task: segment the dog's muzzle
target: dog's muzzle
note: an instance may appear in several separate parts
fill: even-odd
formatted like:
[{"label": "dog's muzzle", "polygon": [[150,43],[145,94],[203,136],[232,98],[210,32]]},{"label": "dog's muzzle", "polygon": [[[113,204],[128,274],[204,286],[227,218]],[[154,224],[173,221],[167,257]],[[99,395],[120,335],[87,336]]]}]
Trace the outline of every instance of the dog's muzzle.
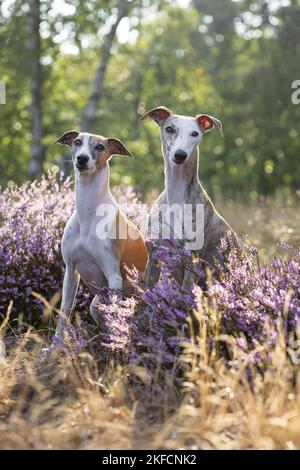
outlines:
[{"label": "dog's muzzle", "polygon": [[79,155],[76,160],[76,168],[80,169],[78,170],[82,170],[86,169],[89,158],[88,156],[84,155]]},{"label": "dog's muzzle", "polygon": [[184,162],[185,161],[187,157],[187,153],[183,150],[179,149],[175,151],[174,157],[174,161],[176,164],[180,164]]}]

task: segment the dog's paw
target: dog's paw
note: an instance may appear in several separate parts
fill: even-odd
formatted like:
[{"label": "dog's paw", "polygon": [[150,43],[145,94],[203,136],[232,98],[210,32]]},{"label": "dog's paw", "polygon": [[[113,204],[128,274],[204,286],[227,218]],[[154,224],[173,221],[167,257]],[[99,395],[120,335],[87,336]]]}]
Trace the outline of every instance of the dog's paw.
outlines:
[{"label": "dog's paw", "polygon": [[53,350],[52,351],[51,347],[46,347],[48,348],[44,348],[41,350],[40,357],[43,361],[44,360],[50,357],[51,354]]},{"label": "dog's paw", "polygon": [[49,347],[45,348],[44,347],[41,351],[41,356],[43,356],[47,357],[51,352],[51,348]]},{"label": "dog's paw", "polygon": [[50,346],[45,348],[44,348],[41,350],[40,357],[42,360],[46,360],[48,358],[53,357],[58,355],[61,349],[53,345]]}]

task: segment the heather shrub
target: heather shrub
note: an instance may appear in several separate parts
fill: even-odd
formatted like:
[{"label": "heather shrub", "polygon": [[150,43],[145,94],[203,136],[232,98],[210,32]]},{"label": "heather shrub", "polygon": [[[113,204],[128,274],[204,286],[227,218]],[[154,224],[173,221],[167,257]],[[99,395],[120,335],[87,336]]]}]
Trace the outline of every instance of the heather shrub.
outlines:
[{"label": "heather shrub", "polygon": [[26,183],[19,187],[10,187],[0,194],[0,311],[3,315],[12,299],[13,303],[12,317],[22,315],[24,322],[37,324],[40,319],[43,307],[40,301],[33,296],[31,292],[37,292],[49,299],[61,288],[63,272],[63,264],[60,251],[60,242],[65,224],[72,212],[74,205],[72,190],[72,183],[69,178],[64,181],[58,178],[56,172],[49,172],[47,176],[43,176],[41,180],[30,183]]},{"label": "heather shrub", "polygon": [[[294,342],[298,332],[300,316],[300,250],[281,243],[281,246],[290,252],[287,261],[274,258],[270,264],[261,266],[257,250],[254,246],[249,249],[244,246],[242,251],[230,246],[230,241],[222,240],[219,249],[219,258],[223,258],[224,253],[229,254],[224,268],[220,268],[220,275],[216,277],[208,276],[205,283],[201,287],[194,285],[189,293],[174,289],[168,307],[162,309],[170,317],[170,308],[173,314],[178,315],[177,322],[182,321],[184,310],[185,314],[186,330],[191,324],[191,320],[195,319],[200,323],[206,322],[207,338],[211,350],[216,335],[229,335],[236,339],[236,345],[245,351],[251,352],[260,346],[267,346],[270,352],[275,347],[279,334],[283,333],[287,348]],[[186,267],[188,258],[185,254],[182,258],[182,264]],[[163,277],[161,287],[168,290],[167,283]],[[190,258],[190,269],[197,269]],[[146,298],[150,298],[153,292],[145,294]],[[178,311],[178,307],[183,304],[184,308]],[[155,292],[160,289],[159,285],[154,288]],[[257,363],[260,355],[256,355]],[[202,316],[199,321],[199,311]],[[165,296],[166,302],[169,297]],[[152,313],[156,312],[153,307]],[[171,265],[175,262],[173,258]],[[215,327],[217,322],[217,331]]]},{"label": "heather shrub", "polygon": [[[239,253],[233,248],[226,264],[226,268],[219,277],[206,277],[202,266],[183,246],[173,241],[166,244],[159,244],[154,251],[155,261],[161,265],[161,279],[153,288],[147,289],[135,272],[129,273],[136,288],[134,296],[123,301],[118,307],[109,305],[107,292],[100,292],[102,301],[100,308],[104,326],[99,335],[101,346],[110,353],[117,351],[126,357],[132,367],[143,367],[149,370],[173,371],[179,374],[184,366],[180,359],[184,346],[193,340],[199,341],[204,327],[206,331],[205,340],[210,351],[220,344],[216,340],[217,335],[230,335],[242,352],[255,351],[259,345],[268,345],[271,351],[278,339],[279,331],[283,331],[285,343],[288,348],[297,336],[300,313],[300,250],[285,246],[289,253],[289,260],[274,259],[268,265],[261,265],[256,248]],[[64,268],[60,251],[60,243],[64,227],[74,207],[74,200],[71,179],[63,181],[56,174],[50,172],[38,182],[27,183],[18,188],[9,188],[0,194],[0,314],[5,315],[10,301],[13,301],[12,317],[22,315],[24,322],[39,325],[44,306],[32,293],[37,292],[49,300],[61,287]],[[114,192],[128,215],[138,225],[142,225],[144,215],[137,210],[138,198],[132,189],[116,188]],[[197,274],[200,281],[199,285],[191,284],[183,290],[174,277],[174,270],[187,268]],[[86,345],[86,335],[75,330],[80,327],[75,325],[70,331],[70,343],[74,343],[74,350],[82,350]],[[91,296],[81,289],[77,299],[76,308],[81,314],[88,311],[87,306]],[[222,241],[219,252],[220,259],[228,248],[228,242]],[[219,354],[228,354],[228,348],[219,348]],[[80,328],[85,327],[85,320]]]},{"label": "heather shrub", "polygon": [[[186,362],[181,360],[184,347],[192,341],[206,341],[208,350],[229,360],[231,356],[230,341],[242,352],[250,354],[251,361],[261,368],[271,364],[273,351],[282,335],[287,351],[297,337],[300,315],[300,261],[299,250],[286,246],[290,253],[290,260],[275,259],[268,265],[260,266],[256,248],[239,252],[232,247],[226,266],[221,275],[216,278],[208,275],[205,281],[201,267],[186,249],[173,243],[171,249],[169,245],[159,244],[154,254],[162,268],[160,281],[150,290],[139,284],[139,300],[133,298],[118,309],[102,304],[100,308],[107,325],[111,325],[111,331],[104,333],[105,343],[110,350],[127,350],[130,366],[144,367],[149,371],[159,371],[162,377],[168,371],[180,375],[186,368]],[[183,291],[173,276],[175,268],[188,268],[198,274],[201,285],[192,284]],[[223,241],[220,247],[220,257],[228,248],[228,242]],[[266,349],[267,355],[260,352],[262,348]],[[205,336],[201,330],[205,329]],[[155,376],[157,381],[158,372]]]},{"label": "heather shrub", "polygon": [[[267,343],[271,348],[276,342],[279,329],[283,328],[287,345],[296,335],[300,317],[300,250],[281,243],[281,246],[290,252],[287,261],[274,258],[270,264],[261,266],[259,262],[257,251],[255,248],[249,251],[239,254],[232,250],[225,270],[220,280],[214,282],[209,291],[209,295],[215,298],[218,308],[222,315],[222,326],[226,333],[239,337],[244,337],[247,341],[249,347],[255,347],[258,343],[263,344]],[[240,341],[241,347],[245,347],[245,343]]]}]

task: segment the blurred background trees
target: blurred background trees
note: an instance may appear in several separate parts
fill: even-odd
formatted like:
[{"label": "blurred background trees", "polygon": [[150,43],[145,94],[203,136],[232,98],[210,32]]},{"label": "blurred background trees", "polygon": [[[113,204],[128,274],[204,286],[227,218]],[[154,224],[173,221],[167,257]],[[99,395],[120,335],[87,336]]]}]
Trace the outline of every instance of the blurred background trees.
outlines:
[{"label": "blurred background trees", "polygon": [[163,166],[158,131],[152,122],[140,124],[137,119],[144,110],[159,105],[169,106],[175,113],[195,115],[201,112],[211,113],[223,121],[225,138],[213,132],[204,137],[200,150],[200,179],[212,195],[256,197],[261,194],[295,194],[300,189],[299,155],[300,151],[300,106],[292,103],[292,82],[300,78],[300,0],[130,0],[53,0],[5,0],[0,3],[0,79],[6,83],[7,103],[0,106],[0,183],[2,187],[11,181],[20,182],[37,176],[52,165],[71,170],[69,156],[61,147],[49,145],[63,131],[76,128],[123,139],[136,158],[132,160],[115,156],[112,163],[112,183],[131,183],[141,189],[146,196],[163,184]]}]

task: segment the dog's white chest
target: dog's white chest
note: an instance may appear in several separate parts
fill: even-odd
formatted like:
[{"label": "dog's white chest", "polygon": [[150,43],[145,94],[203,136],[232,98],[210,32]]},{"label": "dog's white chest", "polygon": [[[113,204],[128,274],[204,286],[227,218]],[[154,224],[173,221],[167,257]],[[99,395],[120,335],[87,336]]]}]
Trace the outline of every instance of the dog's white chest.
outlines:
[{"label": "dog's white chest", "polygon": [[72,264],[79,273],[82,279],[86,282],[93,282],[98,285],[103,284],[103,279],[105,268],[113,256],[111,240],[103,234],[102,238],[97,233],[96,226],[91,226],[89,230],[81,229],[77,216],[74,213],[66,226],[62,242],[62,252],[64,260],[66,264]]}]

